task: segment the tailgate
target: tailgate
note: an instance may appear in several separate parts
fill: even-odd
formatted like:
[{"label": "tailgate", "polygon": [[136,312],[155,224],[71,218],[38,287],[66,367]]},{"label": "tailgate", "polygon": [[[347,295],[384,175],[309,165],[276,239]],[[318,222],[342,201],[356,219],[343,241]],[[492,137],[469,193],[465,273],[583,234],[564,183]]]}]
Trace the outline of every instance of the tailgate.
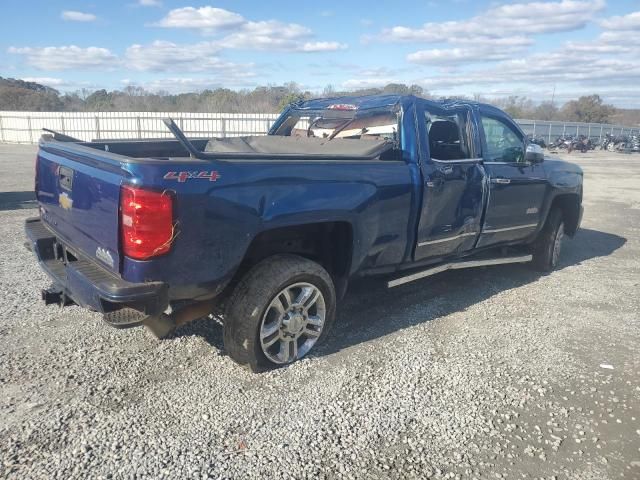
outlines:
[{"label": "tailgate", "polygon": [[105,267],[115,272],[119,271],[120,262],[119,253],[119,194],[124,172],[117,161],[100,157],[100,151],[91,152],[89,148],[66,144],[60,147],[41,144],[36,165],[36,195],[41,207],[41,216],[43,220],[71,250],[79,250],[90,258],[95,258]]}]

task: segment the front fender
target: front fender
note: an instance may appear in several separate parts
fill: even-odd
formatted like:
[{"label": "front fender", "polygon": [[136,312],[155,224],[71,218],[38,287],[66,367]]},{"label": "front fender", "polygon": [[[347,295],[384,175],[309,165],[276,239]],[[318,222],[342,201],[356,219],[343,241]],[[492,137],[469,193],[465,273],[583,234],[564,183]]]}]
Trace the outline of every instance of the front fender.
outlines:
[{"label": "front fender", "polygon": [[549,183],[552,188],[560,193],[579,193],[582,191],[583,177],[583,171],[579,166],[572,163],[554,159],[544,160],[543,164]]},{"label": "front fender", "polygon": [[548,178],[550,190],[545,203],[545,221],[552,207],[557,206],[562,208],[567,224],[567,234],[573,236],[579,228],[581,222],[583,211],[582,203],[583,189],[583,172],[581,168],[574,164],[558,160],[550,160],[544,162],[545,169]]}]

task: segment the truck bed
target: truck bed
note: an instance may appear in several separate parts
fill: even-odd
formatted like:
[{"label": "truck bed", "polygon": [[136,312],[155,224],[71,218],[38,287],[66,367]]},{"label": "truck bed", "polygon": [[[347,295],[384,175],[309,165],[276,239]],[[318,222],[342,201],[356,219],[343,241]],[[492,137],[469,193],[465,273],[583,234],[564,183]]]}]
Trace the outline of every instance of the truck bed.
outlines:
[{"label": "truck bed", "polygon": [[81,147],[126,157],[135,161],[147,158],[187,159],[222,160],[356,160],[390,159],[389,152],[394,149],[394,143],[384,139],[355,140],[349,139],[332,139],[276,136],[250,136],[223,138],[173,139],[115,140],[95,140],[90,142],[72,141],[60,141],[54,137],[44,136],[42,143],[46,143],[49,148]]},{"label": "truck bed", "polygon": [[[355,253],[354,266],[359,266],[376,243],[376,262],[392,263],[403,257],[407,239],[396,232],[406,232],[412,191],[409,169],[403,160],[383,156],[400,151],[388,140],[325,139],[249,137],[222,140],[200,139],[167,139],[78,141],[55,134],[43,136],[38,154],[36,188],[42,220],[58,240],[126,281],[135,282],[163,281],[171,284],[170,298],[190,298],[214,292],[223,287],[238,266],[254,238],[262,231],[294,224],[352,219],[358,224],[362,221],[365,235]],[[175,235],[170,253],[147,260],[132,259],[122,254],[120,214],[123,186],[140,186],[158,192],[167,192],[174,196]],[[381,222],[379,203],[383,201],[389,210],[397,212],[392,221]],[[205,151],[212,144],[236,150],[231,152]],[[198,252],[209,252],[204,260]]]}]

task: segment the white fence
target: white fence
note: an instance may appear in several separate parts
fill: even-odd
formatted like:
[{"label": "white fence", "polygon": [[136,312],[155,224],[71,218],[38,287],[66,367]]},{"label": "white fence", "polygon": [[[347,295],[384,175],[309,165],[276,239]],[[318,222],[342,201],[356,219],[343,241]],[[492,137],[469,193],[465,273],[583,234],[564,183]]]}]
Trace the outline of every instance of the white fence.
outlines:
[{"label": "white fence", "polygon": [[[187,136],[217,137],[265,134],[278,115],[253,113],[248,114],[216,113],[144,112],[20,112],[0,111],[0,143],[37,143],[44,127],[82,140],[126,138],[168,138],[172,136],[160,120],[169,116],[174,119]],[[561,136],[585,134],[594,140],[600,141],[607,133],[615,135],[628,135],[640,133],[640,128],[619,125],[537,121],[524,119],[516,120],[526,133],[541,136],[549,141]]]},{"label": "white fence", "polygon": [[174,120],[187,136],[199,137],[217,137],[265,134],[279,114],[190,113],[170,112],[16,112],[0,111],[0,143],[37,143],[44,127],[83,140],[129,138],[173,138],[171,134],[161,120],[169,116]]}]

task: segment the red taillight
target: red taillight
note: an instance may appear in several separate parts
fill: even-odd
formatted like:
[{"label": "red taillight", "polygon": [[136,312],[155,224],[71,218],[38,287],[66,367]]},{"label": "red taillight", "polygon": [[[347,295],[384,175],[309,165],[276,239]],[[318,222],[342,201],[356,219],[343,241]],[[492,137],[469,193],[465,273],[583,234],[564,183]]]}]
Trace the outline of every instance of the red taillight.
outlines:
[{"label": "red taillight", "polygon": [[122,186],[120,200],[120,215],[122,250],[125,256],[142,260],[166,253],[170,250],[174,234],[173,219],[173,197],[165,192],[158,192],[127,186]]}]

